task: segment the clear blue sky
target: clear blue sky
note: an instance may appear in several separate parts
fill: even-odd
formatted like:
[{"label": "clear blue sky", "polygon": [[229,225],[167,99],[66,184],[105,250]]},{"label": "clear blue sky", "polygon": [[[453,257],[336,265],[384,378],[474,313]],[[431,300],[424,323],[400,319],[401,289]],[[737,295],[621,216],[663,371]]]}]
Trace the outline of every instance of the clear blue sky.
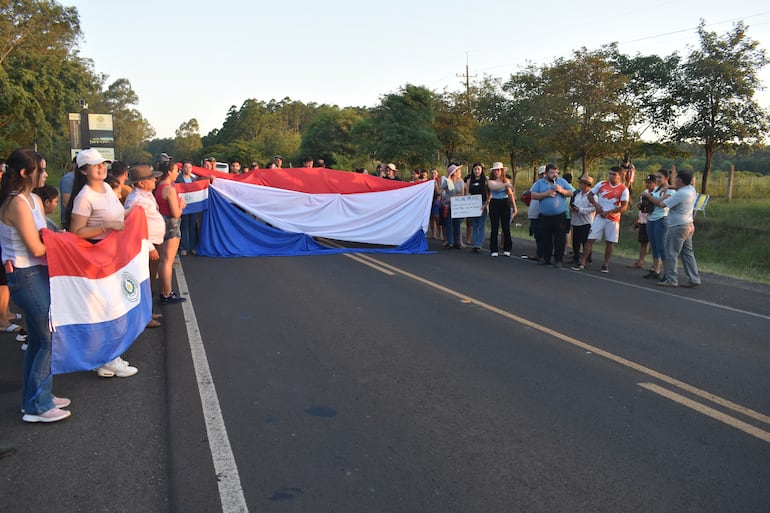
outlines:
[{"label": "clear blue sky", "polygon": [[[221,126],[230,107],[251,98],[267,101],[287,97],[307,103],[370,107],[378,104],[380,97],[410,83],[438,90],[463,90],[467,57],[471,75],[507,78],[528,62],[546,64],[583,46],[593,50],[606,43],[618,42],[621,52],[666,55],[677,52],[683,55],[698,41],[695,28],[703,17],[709,30],[725,34],[738,19],[750,25],[748,34],[770,53],[770,5],[765,1],[706,2],[699,0],[636,2],[601,1],[579,2],[558,0],[525,3],[499,0],[458,1],[454,0],[394,0],[372,3],[348,0],[262,2],[226,0],[202,3],[173,0],[120,2],[59,0],[78,9],[85,38],[81,45],[81,55],[93,59],[96,71],[109,76],[108,82],[127,77],[141,100],[137,108],[154,127],[158,137],[173,137],[175,129],[193,117],[199,121],[202,135]],[[770,108],[770,93],[764,90],[758,97],[762,105]],[[770,87],[770,66],[760,72],[764,85]]]}]

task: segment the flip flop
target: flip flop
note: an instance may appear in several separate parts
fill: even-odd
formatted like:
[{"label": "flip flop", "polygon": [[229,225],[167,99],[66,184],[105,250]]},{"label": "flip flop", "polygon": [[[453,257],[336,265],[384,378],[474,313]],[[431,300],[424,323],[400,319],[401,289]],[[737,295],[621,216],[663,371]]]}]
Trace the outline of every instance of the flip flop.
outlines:
[{"label": "flip flop", "polygon": [[7,333],[15,333],[19,332],[22,328],[18,325],[13,323],[9,323],[8,326],[4,327],[0,327],[0,331],[3,331]]},{"label": "flip flop", "polygon": [[9,322],[12,321],[18,321],[22,320],[22,314],[18,313],[11,312],[12,316],[9,320]]}]

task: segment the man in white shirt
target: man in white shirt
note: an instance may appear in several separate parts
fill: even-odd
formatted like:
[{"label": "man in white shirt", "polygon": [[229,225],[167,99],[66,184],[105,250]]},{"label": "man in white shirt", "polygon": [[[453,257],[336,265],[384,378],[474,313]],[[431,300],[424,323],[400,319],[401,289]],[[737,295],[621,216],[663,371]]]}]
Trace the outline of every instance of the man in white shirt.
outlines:
[{"label": "man in white shirt", "polygon": [[676,192],[663,200],[657,199],[648,194],[644,193],[656,206],[669,208],[667,219],[667,230],[665,239],[666,273],[664,279],[657,285],[667,287],[679,287],[677,265],[680,256],[685,272],[689,279],[689,283],[681,286],[689,288],[698,287],[701,282],[692,244],[692,238],[695,230],[694,226],[693,211],[698,193],[692,185],[693,174],[689,171],[679,170],[675,179],[674,185]]}]

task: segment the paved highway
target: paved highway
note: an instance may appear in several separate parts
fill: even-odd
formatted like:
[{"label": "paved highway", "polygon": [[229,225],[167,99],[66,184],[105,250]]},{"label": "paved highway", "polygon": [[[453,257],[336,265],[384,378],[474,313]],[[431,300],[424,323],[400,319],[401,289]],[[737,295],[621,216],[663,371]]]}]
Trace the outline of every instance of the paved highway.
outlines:
[{"label": "paved highway", "polygon": [[[57,426],[25,426],[18,420],[13,375],[1,384],[3,434],[19,445],[19,454],[0,461],[6,477],[0,487],[8,511],[62,511],[489,512],[770,512],[770,344],[770,288],[707,275],[700,289],[660,289],[617,261],[609,274],[552,269],[525,260],[438,249],[431,255],[341,255],[285,258],[223,259],[184,257],[176,277],[190,302],[165,309],[164,329],[143,334],[127,356],[141,368],[138,376],[123,380],[103,380],[88,372],[57,378],[58,389],[73,399],[73,417]],[[19,356],[3,347],[3,377],[9,377]],[[47,480],[44,489],[29,479],[41,472]],[[525,240],[514,251],[527,252]]]}]

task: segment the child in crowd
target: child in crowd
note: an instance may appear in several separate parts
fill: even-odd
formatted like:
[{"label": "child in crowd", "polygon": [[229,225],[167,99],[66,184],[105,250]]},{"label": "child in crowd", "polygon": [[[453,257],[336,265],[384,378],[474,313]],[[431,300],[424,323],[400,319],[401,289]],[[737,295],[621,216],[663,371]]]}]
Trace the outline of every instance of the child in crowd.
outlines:
[{"label": "child in crowd", "polygon": [[46,215],[47,227],[50,230],[56,232],[60,231],[59,226],[49,216],[58,209],[59,199],[59,192],[55,187],[46,184],[42,187],[34,189],[33,192],[39,196],[43,202],[44,210]]}]

